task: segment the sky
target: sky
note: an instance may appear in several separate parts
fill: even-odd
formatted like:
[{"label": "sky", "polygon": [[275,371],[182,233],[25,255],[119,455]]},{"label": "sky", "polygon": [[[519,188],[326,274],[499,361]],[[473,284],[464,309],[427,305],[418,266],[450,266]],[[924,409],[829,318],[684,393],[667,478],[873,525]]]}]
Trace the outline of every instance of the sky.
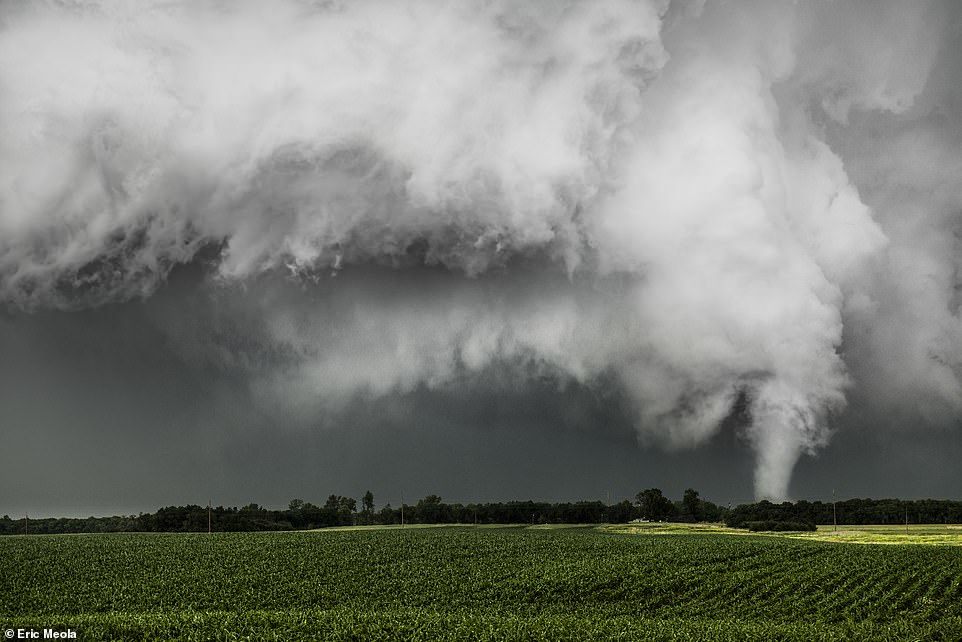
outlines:
[{"label": "sky", "polygon": [[962,13],[955,3],[834,1],[388,2],[149,2],[128,6],[91,1],[0,3],[0,515],[130,514],[172,504],[269,505],[373,491],[378,505],[438,494],[448,501],[623,499],[654,486],[677,498],[689,486],[721,505],[763,499],[962,496],[962,103]]}]

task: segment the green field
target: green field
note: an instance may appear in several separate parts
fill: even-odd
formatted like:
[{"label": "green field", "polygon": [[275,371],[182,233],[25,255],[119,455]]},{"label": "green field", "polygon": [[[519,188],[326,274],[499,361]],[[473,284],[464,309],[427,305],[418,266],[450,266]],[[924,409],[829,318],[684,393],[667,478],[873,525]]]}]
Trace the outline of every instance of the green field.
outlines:
[{"label": "green field", "polygon": [[[962,546],[962,525],[861,525],[819,526],[815,532],[794,532],[762,533],[765,536],[851,544],[888,544]],[[639,535],[712,534],[745,536],[746,530],[729,528],[718,524],[654,523],[648,522],[603,527],[606,531]]]},{"label": "green field", "polygon": [[677,529],[670,537],[593,528],[486,528],[454,527],[241,534],[133,534],[8,537],[0,539],[0,623],[5,628],[31,626],[75,627],[81,640],[174,638],[195,640],[392,639],[927,640],[962,640],[962,548],[951,546],[848,545],[834,542]]}]

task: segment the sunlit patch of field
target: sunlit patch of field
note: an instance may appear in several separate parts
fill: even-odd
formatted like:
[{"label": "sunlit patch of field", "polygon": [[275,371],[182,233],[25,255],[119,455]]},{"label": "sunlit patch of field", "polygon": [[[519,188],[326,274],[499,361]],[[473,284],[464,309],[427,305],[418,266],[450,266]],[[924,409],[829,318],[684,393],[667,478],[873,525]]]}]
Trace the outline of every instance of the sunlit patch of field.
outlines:
[{"label": "sunlit patch of field", "polygon": [[398,524],[384,525],[363,525],[328,527],[310,530],[305,532],[369,531],[390,530],[411,530],[449,528],[475,530],[498,529],[558,530],[595,528],[597,524],[461,524],[453,524],[444,523],[440,524],[410,524],[402,525]]},{"label": "sunlit patch of field", "polygon": [[630,522],[632,523],[606,526],[599,527],[604,531],[628,534],[649,535],[696,534],[727,534],[734,535],[745,534],[747,531],[729,528],[721,524],[707,523],[642,522]]},{"label": "sunlit patch of field", "polygon": [[921,525],[853,525],[838,526],[837,530],[831,526],[819,526],[817,532],[801,533],[789,533],[785,535],[795,538],[823,541],[868,544],[913,544],[962,546],[962,525]]},{"label": "sunlit patch of field", "polygon": [[403,525],[397,524],[389,525],[360,525],[346,526],[326,527],[314,529],[310,529],[306,531],[288,531],[291,532],[321,532],[362,531],[396,530],[425,529],[445,528],[451,526],[447,524],[407,524]]},{"label": "sunlit patch of field", "polygon": [[720,524],[692,524],[686,523],[638,522],[624,525],[605,526],[601,529],[611,532],[640,535],[711,534],[744,535],[776,537],[830,542],[864,544],[946,545],[951,546],[962,546],[962,525],[852,525],[838,526],[837,530],[830,526],[819,526],[816,532],[780,532],[776,533],[764,532],[754,533],[741,529],[729,528]]}]

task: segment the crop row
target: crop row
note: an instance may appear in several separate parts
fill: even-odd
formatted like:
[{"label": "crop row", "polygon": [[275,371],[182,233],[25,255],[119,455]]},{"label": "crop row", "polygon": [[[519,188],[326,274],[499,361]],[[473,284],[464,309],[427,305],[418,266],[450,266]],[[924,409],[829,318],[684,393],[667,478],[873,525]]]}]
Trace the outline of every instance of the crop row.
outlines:
[{"label": "crop row", "polygon": [[0,544],[0,619],[6,621],[56,617],[121,626],[125,618],[143,617],[154,622],[205,613],[259,614],[270,613],[319,613],[373,623],[378,613],[421,613],[504,622],[537,620],[560,622],[572,617],[588,627],[593,622],[719,622],[753,622],[775,627],[811,626],[840,631],[855,624],[875,630],[957,629],[962,621],[962,549],[952,547],[844,545],[766,537],[703,535],[637,536],[602,533],[592,529],[557,530],[444,528],[440,529],[197,535],[82,535],[3,538]]}]

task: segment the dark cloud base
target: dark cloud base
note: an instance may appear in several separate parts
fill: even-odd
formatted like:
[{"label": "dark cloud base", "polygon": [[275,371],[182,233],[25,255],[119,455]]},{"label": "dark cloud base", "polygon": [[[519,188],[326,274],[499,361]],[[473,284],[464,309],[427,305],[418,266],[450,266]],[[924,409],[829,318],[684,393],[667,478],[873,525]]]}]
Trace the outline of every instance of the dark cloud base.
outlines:
[{"label": "dark cloud base", "polygon": [[[736,410],[710,442],[698,449],[672,452],[640,444],[624,399],[599,384],[592,387],[545,378],[508,389],[494,370],[441,389],[418,388],[412,392],[372,398],[361,395],[339,411],[307,421],[266,411],[252,400],[245,371],[192,361],[159,320],[177,311],[180,325],[201,334],[212,326],[211,310],[223,306],[225,295],[241,306],[246,295],[206,284],[202,265],[183,267],[153,298],[76,312],[6,313],[0,325],[0,417],[5,445],[0,455],[0,513],[79,516],[146,511],[168,504],[199,503],[284,505],[291,497],[319,500],[332,493],[358,496],[370,488],[381,502],[413,501],[431,492],[462,502],[532,498],[550,500],[625,498],[646,487],[659,486],[674,497],[691,485],[719,504],[752,499],[752,455],[739,434],[747,419]],[[861,410],[856,393],[830,447],[816,457],[802,458],[791,486],[793,497],[826,499],[835,488],[840,496],[960,497],[962,447],[951,428],[918,433],[909,427],[876,431],[870,412]]]}]

